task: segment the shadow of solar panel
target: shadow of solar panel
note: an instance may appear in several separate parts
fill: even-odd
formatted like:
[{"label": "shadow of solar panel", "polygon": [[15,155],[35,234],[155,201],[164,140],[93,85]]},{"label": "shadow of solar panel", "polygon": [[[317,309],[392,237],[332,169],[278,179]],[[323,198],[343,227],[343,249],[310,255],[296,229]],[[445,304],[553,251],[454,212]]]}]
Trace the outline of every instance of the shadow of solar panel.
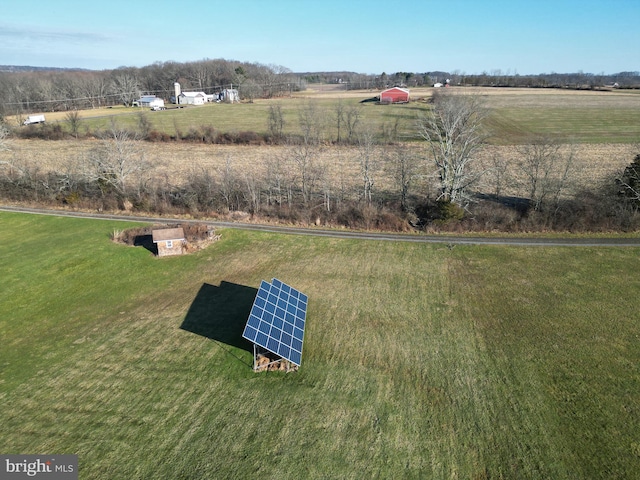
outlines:
[{"label": "shadow of solar panel", "polygon": [[270,282],[262,281],[258,291],[242,336],[257,345],[299,366],[301,361],[308,296],[275,278]]}]

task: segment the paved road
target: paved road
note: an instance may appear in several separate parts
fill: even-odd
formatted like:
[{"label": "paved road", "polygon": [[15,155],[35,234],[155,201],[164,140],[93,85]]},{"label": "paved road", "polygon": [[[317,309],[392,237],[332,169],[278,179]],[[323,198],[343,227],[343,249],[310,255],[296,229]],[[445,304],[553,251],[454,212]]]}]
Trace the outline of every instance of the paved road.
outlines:
[{"label": "paved road", "polygon": [[470,245],[548,246],[587,247],[640,247],[640,237],[630,238],[599,238],[574,237],[570,238],[496,237],[481,237],[438,235],[380,233],[360,232],[311,228],[303,228],[233,222],[193,220],[184,220],[160,217],[134,216],[52,210],[0,205],[0,211],[28,213],[35,214],[122,221],[161,223],[204,223],[219,227],[269,232],[285,234],[307,235],[336,238],[385,241],[397,241],[423,243],[441,243],[449,245],[465,244]]}]

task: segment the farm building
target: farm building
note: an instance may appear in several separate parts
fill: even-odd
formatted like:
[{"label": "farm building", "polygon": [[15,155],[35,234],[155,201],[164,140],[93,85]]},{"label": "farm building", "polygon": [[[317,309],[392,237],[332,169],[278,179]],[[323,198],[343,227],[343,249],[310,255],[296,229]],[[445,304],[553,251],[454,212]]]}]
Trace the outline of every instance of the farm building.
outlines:
[{"label": "farm building", "polygon": [[213,102],[216,96],[208,94],[204,92],[185,92],[181,91],[181,87],[180,83],[176,82],[174,86],[175,95],[171,97],[171,101],[176,104],[193,105],[202,105],[207,102]]},{"label": "farm building", "polygon": [[165,105],[163,99],[159,98],[154,95],[143,95],[137,101],[138,106],[143,107],[164,107]]},{"label": "farm building", "polygon": [[156,229],[152,231],[152,241],[156,244],[158,252],[158,257],[176,255],[180,255],[184,253],[185,234],[182,227],[177,228],[170,228]]},{"label": "farm building", "polygon": [[388,89],[381,92],[380,97],[380,103],[388,104],[393,103],[409,103],[409,90],[398,87],[394,87]]},{"label": "farm building", "polygon": [[223,89],[218,96],[219,101],[230,103],[239,103],[240,99],[239,94],[237,89]]},{"label": "farm building", "polygon": [[177,104],[194,105],[203,105],[207,100],[207,95],[203,92],[183,92],[177,97],[178,101]]}]

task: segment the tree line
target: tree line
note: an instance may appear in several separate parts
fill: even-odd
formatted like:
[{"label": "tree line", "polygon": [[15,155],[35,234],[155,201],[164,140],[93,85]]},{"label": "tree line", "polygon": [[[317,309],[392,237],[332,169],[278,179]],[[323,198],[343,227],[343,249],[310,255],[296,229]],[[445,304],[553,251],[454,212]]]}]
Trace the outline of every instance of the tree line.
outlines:
[{"label": "tree line", "polygon": [[449,72],[445,71],[431,71],[422,73],[412,72],[402,72],[374,74],[362,74],[351,72],[328,72],[301,74],[306,83],[324,83],[343,84],[345,89],[381,89],[394,86],[416,87],[427,86],[432,86],[437,83],[459,86],[508,87],[588,89],[611,88],[636,89],[640,88],[640,72],[636,71],[621,72],[613,74],[595,74],[582,72],[568,73],[549,73],[521,75],[510,71],[503,71],[498,69],[477,74],[469,74],[457,70]]}]

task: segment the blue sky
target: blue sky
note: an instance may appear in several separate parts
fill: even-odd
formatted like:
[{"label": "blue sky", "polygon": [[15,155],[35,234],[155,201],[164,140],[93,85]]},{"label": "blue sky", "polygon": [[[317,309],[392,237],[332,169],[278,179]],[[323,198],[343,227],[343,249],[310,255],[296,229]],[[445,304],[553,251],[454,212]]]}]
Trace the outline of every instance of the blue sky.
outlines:
[{"label": "blue sky", "polygon": [[0,64],[99,69],[147,65],[159,61],[182,62],[213,58],[281,65],[295,72],[342,71],[376,74],[402,71],[419,72],[439,70],[469,74],[500,71],[513,74],[585,72],[598,74],[640,70],[640,0],[407,0],[403,1],[353,0],[192,0],[188,2],[156,0],[111,0],[107,2],[60,0],[29,0],[3,8],[0,18]]}]

